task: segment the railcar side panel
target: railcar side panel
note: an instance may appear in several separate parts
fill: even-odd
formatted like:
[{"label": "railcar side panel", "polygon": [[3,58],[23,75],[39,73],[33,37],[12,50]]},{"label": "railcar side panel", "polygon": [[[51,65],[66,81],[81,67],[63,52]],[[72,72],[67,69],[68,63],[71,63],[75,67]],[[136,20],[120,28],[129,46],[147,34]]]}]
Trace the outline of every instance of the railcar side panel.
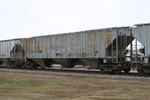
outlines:
[{"label": "railcar side panel", "polygon": [[3,42],[3,58],[6,58],[6,42]]},{"label": "railcar side panel", "polygon": [[40,51],[41,53],[40,48],[40,38],[36,38],[36,58],[40,58]]},{"label": "railcar side panel", "polygon": [[0,41],[0,58],[2,57],[2,47],[1,46],[2,46]]},{"label": "railcar side panel", "polygon": [[35,45],[34,39],[31,38],[30,44],[31,50],[31,57],[34,58],[35,58],[35,50],[34,47],[35,49],[34,45]]},{"label": "railcar side panel", "polygon": [[61,35],[59,36],[57,36],[56,49],[57,53],[56,51],[56,58],[62,58],[62,39]]},{"label": "railcar side panel", "polygon": [[67,35],[67,49],[66,47],[67,51],[67,58],[71,58],[72,57],[71,50],[71,35]]},{"label": "railcar side panel", "polygon": [[61,54],[62,58],[67,58],[67,36],[66,35],[62,35],[61,37],[62,41],[61,42],[62,46],[62,50]]},{"label": "railcar side panel", "polygon": [[42,58],[47,58],[46,55],[47,49],[46,51],[47,45],[46,37],[44,37],[40,39],[42,39]]},{"label": "railcar side panel", "polygon": [[12,52],[13,54],[13,49],[15,46],[14,40],[9,40],[7,41],[1,41],[0,44],[0,58],[9,58],[13,57]]},{"label": "railcar side panel", "polygon": [[11,40],[13,41],[10,41],[11,46],[10,51],[10,58],[14,58],[15,56],[15,51],[13,50],[15,47],[15,41]]},{"label": "railcar side panel", "polygon": [[99,58],[100,56],[100,47],[99,43],[100,45],[100,40],[99,33],[97,31],[95,35],[93,36],[95,37],[94,41],[95,39],[94,44],[94,49],[95,53],[94,51],[94,56],[95,58]]},{"label": "railcar side panel", "polygon": [[148,40],[147,45],[147,55],[150,55],[150,26],[147,26],[147,42]]},{"label": "railcar side panel", "polygon": [[77,52],[76,50],[77,54],[77,58],[82,58],[82,33],[78,34],[76,34],[76,42]]},{"label": "railcar side panel", "polygon": [[33,57],[36,58],[36,39],[34,37],[33,42]]},{"label": "railcar side panel", "polygon": [[88,57],[88,53],[86,52],[88,52],[87,47],[87,33],[83,33],[82,36],[82,58],[87,58]]},{"label": "railcar side panel", "polygon": [[50,41],[50,37],[46,37],[46,44],[47,42],[46,47],[46,58],[51,58],[51,52],[50,47],[51,49]]},{"label": "railcar side panel", "polygon": [[1,43],[1,58],[5,57],[4,56],[4,50],[3,45],[4,45],[2,41]]},{"label": "railcar side panel", "polygon": [[76,34],[72,35],[71,39],[72,41],[71,40],[72,51],[71,49],[72,53],[72,58],[77,58],[78,57],[77,54],[77,41]]},{"label": "railcar side panel", "polygon": [[87,51],[88,57],[88,58],[92,58],[93,53],[93,49],[95,48],[92,48],[93,44],[92,41],[93,43],[93,35],[94,33],[89,32],[87,35],[87,44],[86,48],[88,48],[88,53]]},{"label": "railcar side panel", "polygon": [[55,51],[56,46],[55,43],[55,36],[52,36],[51,42],[52,50],[52,58],[56,58],[55,55],[56,52]]},{"label": "railcar side panel", "polygon": [[[149,41],[150,43],[150,38],[149,40],[150,34],[149,35],[150,31],[150,25],[145,25],[147,26],[139,26],[132,28],[132,33],[136,40],[137,39],[141,44],[142,42],[142,46],[143,44],[145,48],[145,56],[149,56],[150,54],[150,47],[149,49],[150,46]],[[149,62],[147,61],[149,60],[145,59],[145,63]]]},{"label": "railcar side panel", "polygon": [[106,35],[104,31],[100,31],[99,34],[100,41],[99,39],[100,42],[99,43],[100,50],[99,53],[100,51],[100,56],[98,57],[103,58],[105,58],[106,50],[105,52],[106,48]]},{"label": "railcar side panel", "polygon": [[30,56],[29,47],[30,45],[29,44],[29,40],[28,38],[26,42],[27,44],[27,58],[31,57]]}]

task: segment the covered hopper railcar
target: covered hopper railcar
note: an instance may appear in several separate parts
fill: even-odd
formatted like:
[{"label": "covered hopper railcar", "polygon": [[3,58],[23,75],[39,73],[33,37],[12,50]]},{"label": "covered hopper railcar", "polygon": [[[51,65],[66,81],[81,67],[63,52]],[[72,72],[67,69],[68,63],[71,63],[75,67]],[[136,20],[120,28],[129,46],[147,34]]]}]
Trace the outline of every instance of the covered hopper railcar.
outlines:
[{"label": "covered hopper railcar", "polygon": [[[139,73],[140,74],[149,73],[150,75],[150,23],[147,23],[143,24],[138,24],[134,25],[134,27],[132,29],[132,33],[134,38],[138,40],[144,47],[143,49],[143,53],[144,55],[142,56],[142,60],[140,61],[134,61],[136,63],[135,66],[136,66]],[[136,49],[137,49],[139,48],[137,44],[136,47]],[[137,60],[138,56],[137,58],[137,54],[135,58],[137,59],[135,60]],[[138,50],[136,50],[136,53],[137,53]]]},{"label": "covered hopper railcar", "polygon": [[11,66],[15,65],[16,66],[18,67],[35,68],[39,66],[43,67],[48,67],[53,64],[60,64],[64,67],[70,68],[76,65],[79,65],[90,66],[90,68],[98,68],[102,71],[107,72],[119,72],[123,69],[127,73],[130,69],[130,62],[126,61],[126,56],[125,56],[127,52],[126,47],[130,44],[132,39],[131,36],[129,27],[115,27],[117,28],[112,28],[93,30],[84,31],[72,33],[53,35],[51,35],[35,37],[20,39],[10,40],[0,41],[0,59],[1,61],[6,63]]}]

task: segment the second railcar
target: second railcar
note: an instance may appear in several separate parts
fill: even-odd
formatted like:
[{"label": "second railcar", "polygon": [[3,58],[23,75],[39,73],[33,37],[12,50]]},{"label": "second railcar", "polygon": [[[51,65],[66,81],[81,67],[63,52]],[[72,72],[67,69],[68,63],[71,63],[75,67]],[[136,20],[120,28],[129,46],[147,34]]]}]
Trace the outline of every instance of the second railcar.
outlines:
[{"label": "second railcar", "polygon": [[150,23],[145,23],[147,24],[137,24],[133,26],[136,26],[132,28],[132,33],[134,38],[137,40],[144,46],[143,51],[142,53],[144,54],[139,56],[142,58],[139,62],[138,59],[138,51],[139,47],[137,43],[136,43],[135,47],[136,47],[135,51],[136,53],[135,60],[131,61],[134,62],[134,66],[136,66],[139,73],[142,74],[146,73],[150,73]]}]

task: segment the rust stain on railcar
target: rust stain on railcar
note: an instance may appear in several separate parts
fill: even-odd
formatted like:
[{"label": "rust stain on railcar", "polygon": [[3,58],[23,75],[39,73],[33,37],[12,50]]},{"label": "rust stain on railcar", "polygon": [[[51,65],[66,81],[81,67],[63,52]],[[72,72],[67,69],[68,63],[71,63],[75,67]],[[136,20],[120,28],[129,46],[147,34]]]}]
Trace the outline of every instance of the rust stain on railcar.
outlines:
[{"label": "rust stain on railcar", "polygon": [[[25,43],[26,47],[26,53],[27,53],[28,47],[28,43],[27,45],[28,41],[27,43],[28,40],[26,39]],[[26,54],[26,55],[27,55],[27,54]]]},{"label": "rust stain on railcar", "polygon": [[101,31],[99,32],[100,36],[100,41],[105,41],[104,31]]},{"label": "rust stain on railcar", "polygon": [[30,47],[29,39],[27,39],[26,42],[26,46],[27,58],[29,55],[29,45]]},{"label": "rust stain on railcar", "polygon": [[34,49],[36,53],[36,39],[34,39]]},{"label": "rust stain on railcar", "polygon": [[49,51],[51,54],[51,47],[52,49],[51,42],[51,37],[48,37],[49,43]]},{"label": "rust stain on railcar", "polygon": [[34,43],[33,45],[33,39],[31,37],[30,42],[30,57],[33,57],[33,47]]},{"label": "rust stain on railcar", "polygon": [[21,40],[21,43],[22,45],[24,51],[26,46],[25,44],[25,40]]},{"label": "rust stain on railcar", "polygon": [[103,31],[99,32],[100,36],[100,40],[101,39],[100,41],[104,41],[106,42],[106,47],[107,47],[112,43],[113,39],[113,38],[115,35],[115,30],[106,30],[108,31]]},{"label": "rust stain on railcar", "polygon": [[27,39],[27,51],[29,55],[30,47],[30,41],[31,40]]},{"label": "rust stain on railcar", "polygon": [[33,39],[31,39],[30,42],[30,51],[32,54],[33,44]]},{"label": "rust stain on railcar", "polygon": [[108,30],[106,33],[106,45],[107,47],[112,43],[113,39],[113,38],[115,35],[115,31],[113,30]]},{"label": "rust stain on railcar", "polygon": [[42,48],[43,43],[43,39],[41,38],[39,38],[39,52],[42,53],[42,50],[43,46]]},{"label": "rust stain on railcar", "polygon": [[31,56],[31,39],[29,39],[29,50]]}]

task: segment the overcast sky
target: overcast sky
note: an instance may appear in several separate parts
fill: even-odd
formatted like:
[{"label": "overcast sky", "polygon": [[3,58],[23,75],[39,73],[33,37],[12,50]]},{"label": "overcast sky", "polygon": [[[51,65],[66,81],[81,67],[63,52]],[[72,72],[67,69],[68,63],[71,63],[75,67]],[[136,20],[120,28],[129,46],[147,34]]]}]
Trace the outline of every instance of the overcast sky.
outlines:
[{"label": "overcast sky", "polygon": [[0,40],[29,37],[34,36],[45,35],[61,33],[72,32],[87,30],[92,29],[96,29],[109,27],[130,26],[134,24],[143,23],[149,23],[150,21],[150,0],[0,0]]}]

